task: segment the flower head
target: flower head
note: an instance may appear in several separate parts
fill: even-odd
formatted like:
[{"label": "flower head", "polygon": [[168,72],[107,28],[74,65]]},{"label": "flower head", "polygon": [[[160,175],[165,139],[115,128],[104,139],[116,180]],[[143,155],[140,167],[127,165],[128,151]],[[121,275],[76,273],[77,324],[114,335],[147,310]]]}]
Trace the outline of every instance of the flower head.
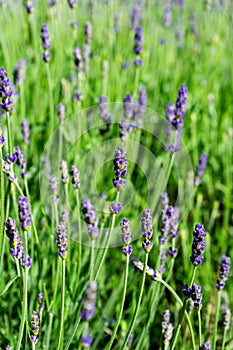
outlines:
[{"label": "flower head", "polygon": [[13,90],[12,83],[11,85],[6,71],[3,67],[0,67],[0,97],[1,101],[0,106],[3,110],[7,112],[12,111],[13,107],[13,102],[11,98],[13,94]]},{"label": "flower head", "polygon": [[40,314],[38,312],[34,311],[33,312],[31,316],[31,327],[32,327],[31,331],[31,335],[30,337],[32,342],[35,343],[37,342],[39,338],[40,326]]},{"label": "flower head", "polygon": [[125,186],[126,184],[126,180],[122,178],[125,177],[127,172],[127,167],[128,163],[126,160],[126,152],[123,147],[119,147],[115,152],[114,161],[114,172],[116,176],[117,177],[113,179],[113,184],[118,190]]},{"label": "flower head", "polygon": [[80,186],[80,180],[78,167],[74,165],[72,165],[71,168],[70,173],[72,180],[72,184],[75,189],[78,189]]},{"label": "flower head", "polygon": [[205,231],[204,226],[200,224],[196,224],[195,227],[195,229],[193,233],[192,255],[191,255],[190,259],[193,265],[196,266],[200,265],[203,262],[204,258],[203,256],[205,248],[205,238],[206,234]]},{"label": "flower head", "polygon": [[20,223],[21,228],[25,231],[28,231],[29,227],[30,229],[31,221],[31,216],[32,218],[31,211],[29,201],[27,197],[20,196],[18,199],[18,207]]},{"label": "flower head", "polygon": [[216,284],[216,288],[219,290],[223,288],[225,286],[225,282],[227,281],[229,275],[230,267],[231,262],[230,257],[226,256],[223,256],[221,259],[220,264],[219,277]]},{"label": "flower head", "polygon": [[208,154],[206,153],[202,153],[199,160],[196,171],[195,172],[196,177],[194,179],[194,184],[197,186],[201,184],[201,181],[200,176],[205,170],[208,157]]},{"label": "flower head", "polygon": [[23,119],[21,123],[21,131],[23,138],[25,144],[28,144],[30,141],[30,129],[28,121],[25,119]]},{"label": "flower head", "polygon": [[86,321],[91,319],[94,314],[95,310],[96,303],[97,285],[96,281],[89,281],[87,284],[87,288],[85,292],[84,298],[80,314],[81,318]]},{"label": "flower head", "polygon": [[90,200],[88,199],[82,201],[82,211],[84,215],[84,219],[87,225],[88,229],[88,233],[90,237],[92,240],[96,239],[99,234],[98,223],[98,218],[95,213],[95,207],[92,205]]}]

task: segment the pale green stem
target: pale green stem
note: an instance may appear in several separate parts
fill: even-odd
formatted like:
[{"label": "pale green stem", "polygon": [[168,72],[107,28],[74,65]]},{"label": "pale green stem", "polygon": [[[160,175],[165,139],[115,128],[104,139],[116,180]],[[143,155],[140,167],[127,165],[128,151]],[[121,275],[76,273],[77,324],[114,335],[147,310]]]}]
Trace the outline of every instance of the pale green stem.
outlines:
[{"label": "pale green stem", "polygon": [[81,321],[81,317],[79,315],[79,317],[76,321],[73,332],[72,333],[65,347],[65,350],[68,350],[76,333],[77,330],[80,322]]},{"label": "pale green stem", "polygon": [[61,316],[60,325],[59,338],[57,350],[63,349],[63,345],[64,327],[64,319],[65,301],[65,262],[67,261],[63,260],[62,261],[62,290],[61,307]]},{"label": "pale green stem", "polygon": [[53,317],[53,313],[50,309],[49,314],[49,324],[47,334],[47,339],[45,348],[48,350],[51,348],[49,346],[50,340],[52,329]]},{"label": "pale green stem", "polygon": [[52,131],[53,133],[55,123],[54,122],[54,104],[53,93],[53,89],[51,77],[49,63],[46,63],[47,78],[48,82],[49,96],[49,100],[50,118],[50,131],[49,135],[52,135]]},{"label": "pale green stem", "polygon": [[90,281],[94,280],[93,279],[94,271],[94,264],[95,248],[95,240],[92,240],[91,245],[91,253],[90,268]]},{"label": "pale green stem", "polygon": [[80,212],[80,206],[79,193],[78,189],[75,190],[76,194],[77,211],[78,217],[78,246],[79,250],[78,255],[78,269],[77,278],[79,281],[79,278],[81,270],[82,251],[82,238],[81,229]]},{"label": "pale green stem", "polygon": [[8,150],[9,154],[12,154],[12,144],[11,133],[10,118],[9,112],[6,112],[7,129],[8,137]]},{"label": "pale green stem", "polygon": [[224,331],[223,336],[222,346],[221,350],[225,350],[226,337],[227,333],[227,327],[224,327]]},{"label": "pale green stem", "polygon": [[[102,267],[104,261],[108,250],[111,238],[111,234],[114,227],[116,216],[116,215],[114,212],[112,215],[112,219],[110,229],[108,233],[108,237],[107,240],[102,257],[101,258],[100,263],[98,267],[98,269],[96,273],[95,280],[97,280]],[[117,191],[116,202],[115,200],[116,204],[119,200],[119,197],[120,193],[121,192]]]},{"label": "pale green stem", "polygon": [[122,298],[120,311],[118,317],[117,322],[115,326],[111,337],[110,342],[107,348],[107,350],[110,350],[114,341],[115,337],[117,333],[118,328],[121,321],[122,315],[123,313],[125,300],[127,288],[128,278],[129,260],[129,255],[126,255],[126,263],[125,274],[124,281],[123,294]]},{"label": "pale green stem", "polygon": [[137,303],[132,320],[126,336],[123,344],[121,348],[121,350],[123,350],[127,347],[128,341],[130,337],[132,331],[133,331],[137,318],[141,304],[144,288],[146,275],[146,271],[148,260],[149,253],[146,253],[144,265],[144,269],[143,269],[141,286]]},{"label": "pale green stem", "polygon": [[212,350],[215,350],[216,348],[217,337],[218,329],[218,324],[220,308],[221,298],[221,290],[218,290],[217,297],[217,301],[215,317],[214,328],[214,334],[212,344]]},{"label": "pale green stem", "polygon": [[[185,297],[185,299],[183,303],[182,309],[180,311],[178,322],[173,335],[171,343],[171,350],[173,350],[175,347],[178,337],[180,331],[183,318],[184,314],[186,311],[186,309],[188,301],[188,297]],[[196,271],[197,266],[194,266],[192,274],[191,281],[189,286],[191,287],[193,283],[195,277]]]},{"label": "pale green stem", "polygon": [[198,326],[199,342],[199,347],[201,347],[202,343],[202,332],[201,317],[201,312],[198,308]]},{"label": "pale green stem", "polygon": [[3,236],[4,226],[5,214],[4,197],[4,175],[2,169],[2,148],[0,148],[0,196],[1,206],[0,225],[0,254],[1,258],[0,263],[0,273],[1,275],[3,260],[3,253],[4,255],[3,248]]},{"label": "pale green stem", "polygon": [[18,338],[16,348],[16,350],[20,350],[23,337],[24,329],[26,320],[27,310],[27,281],[28,273],[28,269],[26,266],[25,270],[22,270],[23,274],[23,296],[22,309],[22,313],[20,326]]}]

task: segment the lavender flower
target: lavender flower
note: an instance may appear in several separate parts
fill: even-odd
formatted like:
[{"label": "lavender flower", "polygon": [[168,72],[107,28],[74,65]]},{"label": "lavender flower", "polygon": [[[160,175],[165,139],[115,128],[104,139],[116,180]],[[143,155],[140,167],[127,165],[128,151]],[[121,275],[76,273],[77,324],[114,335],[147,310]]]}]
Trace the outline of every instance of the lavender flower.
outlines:
[{"label": "lavender flower", "polygon": [[132,332],[130,334],[127,344],[128,346],[132,344],[134,337],[134,333],[135,333],[133,329]]},{"label": "lavender flower", "polygon": [[210,342],[205,342],[200,348],[199,350],[211,350],[211,346]]},{"label": "lavender flower", "polygon": [[224,327],[226,330],[230,328],[231,321],[232,319],[231,310],[229,308],[225,308],[223,314],[223,323]]},{"label": "lavender flower", "polygon": [[173,130],[172,127],[175,128],[175,138],[176,136],[175,144],[167,144],[165,145],[165,149],[173,152],[177,152],[179,149],[179,145],[182,132],[182,130],[184,123],[185,108],[187,100],[187,95],[188,91],[187,87],[183,84],[179,89],[178,91],[178,95],[176,100],[176,104],[174,107],[173,103],[168,103],[167,106],[166,117],[168,125],[167,132],[168,135],[172,133]]},{"label": "lavender flower", "polygon": [[73,52],[74,62],[76,68],[79,72],[84,70],[84,61],[82,56],[81,51],[78,47],[75,47]]},{"label": "lavender flower", "polygon": [[24,79],[25,77],[26,60],[24,59],[20,59],[17,66],[14,67],[13,75],[13,79],[14,85],[19,85],[20,81]]},{"label": "lavender flower", "polygon": [[112,116],[110,112],[108,111],[107,104],[107,100],[106,96],[101,96],[99,100],[99,111],[100,115],[104,122],[106,126],[104,129],[100,129],[100,134],[104,134],[105,132],[109,131],[111,122],[111,118]]},{"label": "lavender flower", "polygon": [[92,344],[93,340],[93,337],[89,334],[91,333],[86,333],[86,335],[82,336],[80,340],[81,343],[84,348],[90,348],[88,347]]},{"label": "lavender flower", "polygon": [[70,23],[70,27],[74,30],[78,28],[79,27],[79,23],[77,21],[73,21]]},{"label": "lavender flower", "polygon": [[131,16],[131,28],[135,29],[140,19],[140,17],[141,7],[139,3],[138,3],[134,5],[133,10]]},{"label": "lavender flower", "polygon": [[80,185],[79,171],[77,167],[78,166],[73,165],[72,164],[70,174],[72,178],[72,184],[75,189],[77,189],[81,186]]},{"label": "lavender flower", "polygon": [[159,270],[161,274],[165,271],[165,263],[167,259],[167,250],[165,246],[163,246],[161,247],[160,256],[160,263]]},{"label": "lavender flower", "polygon": [[170,27],[172,20],[172,15],[171,6],[172,5],[168,4],[165,6],[163,20],[163,25],[167,27]]},{"label": "lavender flower", "polygon": [[56,242],[58,249],[59,252],[58,253],[60,257],[64,260],[66,260],[68,254],[67,247],[68,243],[67,234],[67,229],[65,223],[61,221],[56,232],[57,238]]},{"label": "lavender flower", "polygon": [[92,240],[96,239],[99,233],[99,230],[97,226],[98,224],[98,218],[95,214],[95,208],[91,203],[91,201],[87,199],[82,201],[82,211],[84,215],[84,219],[87,225],[88,229],[88,233],[90,237]]},{"label": "lavender flower", "polygon": [[39,309],[42,310],[44,309],[44,293],[43,292],[39,292],[38,295],[38,299]]},{"label": "lavender flower", "polygon": [[95,311],[96,303],[97,284],[96,281],[89,281],[87,284],[87,288],[85,292],[84,299],[81,310],[80,315],[82,319],[86,321],[90,320],[93,316]]},{"label": "lavender flower", "polygon": [[129,93],[127,93],[124,97],[123,101],[124,101],[123,107],[124,109],[124,116],[127,118],[131,119],[133,117],[134,111],[134,107],[133,98],[131,94]]},{"label": "lavender flower", "polygon": [[123,253],[126,255],[131,255],[132,253],[132,246],[130,245],[131,241],[131,233],[130,222],[127,218],[123,218],[121,222],[120,222],[122,237],[123,244],[124,242]]},{"label": "lavender flower", "polygon": [[162,321],[162,325],[163,343],[165,348],[167,348],[169,346],[173,333],[174,328],[172,324],[171,322],[170,324],[170,312],[167,308],[167,310],[164,310],[162,314],[163,319]]},{"label": "lavender flower", "polygon": [[67,162],[64,160],[63,159],[60,163],[60,168],[62,181],[64,184],[68,184],[69,182],[69,178],[68,169]]},{"label": "lavender flower", "polygon": [[13,94],[13,90],[12,83],[11,85],[6,71],[3,67],[0,67],[0,97],[1,101],[0,106],[4,111],[8,112],[12,111],[13,107],[13,102],[11,99],[11,98]]},{"label": "lavender flower", "polygon": [[21,228],[25,231],[28,231],[29,227],[30,229],[31,221],[31,216],[32,218],[31,211],[29,201],[27,197],[20,196],[18,199],[18,207],[20,224]]},{"label": "lavender flower", "polygon": [[18,229],[16,226],[16,221],[14,220],[10,217],[7,217],[9,218],[5,221],[6,233],[10,241],[10,245],[11,247],[10,252],[13,258],[20,260],[21,264],[25,267],[30,268],[31,266],[31,259],[28,255],[26,259],[22,243],[22,239],[20,238],[20,234]]},{"label": "lavender flower", "polygon": [[141,86],[139,92],[139,100],[137,104],[134,106],[136,107],[134,113],[134,118],[135,120],[142,119],[144,116],[146,108],[145,108],[147,100],[146,89],[144,86]]},{"label": "lavender flower", "polygon": [[194,282],[190,288],[189,289],[187,284],[184,285],[183,289],[183,293],[186,297],[191,298],[194,303],[194,307],[200,310],[202,307],[202,299],[201,286]]},{"label": "lavender flower", "polygon": [[199,160],[196,171],[195,170],[196,177],[194,179],[194,184],[197,186],[199,186],[201,183],[200,177],[199,177],[205,170],[208,157],[208,154],[206,153],[202,153]]},{"label": "lavender flower", "polygon": [[119,190],[126,185],[126,180],[121,177],[125,177],[127,172],[127,167],[128,163],[126,160],[126,151],[121,147],[120,147],[115,151],[114,162],[114,171],[116,176],[117,177],[113,179],[113,185]]},{"label": "lavender flower", "polygon": [[23,119],[21,123],[21,131],[24,141],[25,144],[28,144],[30,141],[30,129],[28,121],[25,119]]},{"label": "lavender flower", "polygon": [[70,215],[69,210],[65,209],[61,212],[60,219],[60,224],[68,225],[66,224],[68,224],[69,216]]},{"label": "lavender flower", "polygon": [[6,350],[13,350],[13,347],[9,345],[7,345]]},{"label": "lavender flower", "polygon": [[91,43],[92,31],[92,26],[91,22],[87,21],[85,24],[85,41],[88,45],[89,44]]},{"label": "lavender flower", "polygon": [[116,202],[112,202],[111,204],[110,202],[110,211],[115,214],[117,214],[122,210],[122,206],[120,202],[114,203]]},{"label": "lavender flower", "polygon": [[54,203],[58,202],[59,198],[58,191],[58,181],[56,177],[51,175],[49,177],[49,187],[51,191],[51,193],[52,193],[50,197],[53,203],[54,201]]},{"label": "lavender flower", "polygon": [[9,178],[10,182],[11,180],[14,184],[18,179],[16,175],[13,171],[12,164],[9,164],[9,162],[3,160],[2,165],[2,170],[6,175]]},{"label": "lavender flower", "polygon": [[5,142],[5,139],[3,135],[2,124],[0,120],[0,148],[2,148]]},{"label": "lavender flower", "polygon": [[60,102],[57,106],[57,115],[59,119],[59,121],[61,125],[64,124],[65,115],[66,111],[65,106],[61,103]]},{"label": "lavender flower", "polygon": [[151,211],[150,209],[146,209],[142,211],[144,212],[143,213],[141,218],[142,228],[142,235],[143,235],[145,239],[151,239],[153,234],[152,220]]},{"label": "lavender flower", "polygon": [[133,62],[136,67],[138,67],[142,66],[143,62],[143,61],[140,57],[136,57],[134,60],[134,62]]},{"label": "lavender flower", "polygon": [[220,264],[219,277],[216,284],[216,288],[219,290],[223,289],[224,285],[225,287],[225,282],[227,281],[230,269],[230,266],[231,262],[230,257],[226,256],[223,256],[221,259]]},{"label": "lavender flower", "polygon": [[[148,266],[146,268],[146,274],[152,278],[154,280],[159,281],[161,277],[161,274],[160,276],[159,272]],[[143,272],[144,268],[144,263],[140,261],[140,260],[133,256],[131,256],[131,259],[130,259],[133,264],[135,268],[141,272]]]},{"label": "lavender flower", "polygon": [[203,262],[204,258],[203,256],[205,248],[205,238],[206,234],[205,231],[204,226],[200,224],[196,224],[195,227],[195,229],[193,233],[192,255],[191,255],[190,259],[193,265],[196,266],[200,265]]},{"label": "lavender flower", "polygon": [[28,14],[30,14],[34,11],[33,2],[29,0],[24,0],[24,5],[26,10]]},{"label": "lavender flower", "polygon": [[68,3],[71,9],[75,8],[77,4],[77,1],[75,0],[70,0],[72,1],[68,0]]},{"label": "lavender flower", "polygon": [[135,54],[139,55],[142,51],[143,47],[143,39],[142,28],[140,27],[136,27],[135,29],[134,46],[134,50]]},{"label": "lavender flower", "polygon": [[50,36],[48,31],[48,27],[47,24],[43,24],[41,28],[41,34],[42,44],[44,51],[42,57],[43,59],[46,63],[50,61],[51,57],[51,55],[49,51],[51,47],[50,40]]},{"label": "lavender flower", "polygon": [[31,327],[32,327],[31,331],[31,335],[30,337],[32,342],[35,343],[37,342],[39,338],[40,326],[40,314],[38,312],[34,311],[33,312],[31,316]]},{"label": "lavender flower", "polygon": [[24,155],[23,150],[22,152],[19,146],[15,146],[14,149],[14,151],[12,155],[15,160],[14,160],[19,167],[21,169],[25,170],[26,166],[26,160],[24,159]]}]

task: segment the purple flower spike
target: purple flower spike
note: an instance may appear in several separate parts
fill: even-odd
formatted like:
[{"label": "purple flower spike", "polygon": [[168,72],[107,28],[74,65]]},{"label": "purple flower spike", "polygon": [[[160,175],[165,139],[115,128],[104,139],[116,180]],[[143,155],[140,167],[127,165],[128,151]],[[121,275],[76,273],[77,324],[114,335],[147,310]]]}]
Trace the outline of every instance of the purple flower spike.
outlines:
[{"label": "purple flower spike", "polygon": [[31,216],[32,218],[29,201],[27,197],[22,197],[21,195],[18,199],[18,207],[20,223],[21,228],[25,231],[28,231],[29,227],[30,229],[31,221]]},{"label": "purple flower spike", "polygon": [[87,284],[87,288],[85,292],[84,298],[81,310],[80,315],[82,319],[87,321],[91,319],[93,316],[95,311],[96,303],[97,285],[96,281],[89,281]]},{"label": "purple flower spike", "polygon": [[19,85],[20,81],[24,79],[25,77],[26,61],[25,59],[20,59],[17,66],[15,66],[13,73],[13,79],[14,85]]},{"label": "purple flower spike", "polygon": [[127,167],[128,163],[126,160],[126,151],[121,147],[120,147],[116,149],[114,159],[114,170],[116,177],[117,178],[113,179],[113,185],[119,190],[126,185],[126,180],[121,177],[125,177],[127,172]]},{"label": "purple flower spike", "polygon": [[87,21],[85,24],[85,41],[88,45],[89,44],[91,43],[92,31],[92,26],[91,22]]},{"label": "purple flower spike", "polygon": [[83,347],[85,348],[89,348],[93,341],[93,337],[89,334],[91,333],[87,333],[86,335],[81,337],[80,341]]},{"label": "purple flower spike", "polygon": [[106,96],[101,96],[99,100],[99,111],[100,115],[103,120],[105,124],[105,128],[104,129],[100,129],[100,134],[102,135],[109,131],[111,122],[112,115],[111,114],[108,110],[107,104],[107,100]]},{"label": "purple flower spike", "polygon": [[31,327],[32,327],[31,331],[31,335],[30,337],[32,342],[35,343],[37,342],[39,338],[40,326],[40,314],[38,312],[34,311],[33,312],[31,316]]},{"label": "purple flower spike", "polygon": [[69,176],[67,162],[63,160],[60,163],[60,168],[62,181],[64,184],[68,184],[69,182]]},{"label": "purple flower spike", "polygon": [[211,346],[210,342],[205,342],[200,348],[200,350],[211,350]]},{"label": "purple flower spike", "polygon": [[111,203],[110,204],[110,211],[115,214],[117,214],[121,212],[122,208],[122,206],[120,202],[117,203],[113,202]]},{"label": "purple flower spike", "polygon": [[23,138],[25,144],[28,144],[30,141],[30,127],[28,121],[25,119],[23,119],[21,123],[21,131]]},{"label": "purple flower spike", "polygon": [[56,232],[57,238],[56,242],[58,249],[58,253],[60,257],[64,260],[66,260],[68,253],[67,248],[68,244],[67,231],[66,225],[61,221]]},{"label": "purple flower spike", "polygon": [[70,0],[72,1],[68,0],[68,3],[71,9],[74,9],[76,7],[77,3],[77,1],[75,0]]},{"label": "purple flower spike", "polygon": [[92,240],[96,239],[99,234],[98,223],[98,218],[95,214],[95,207],[92,205],[90,200],[88,199],[82,201],[82,211],[84,215],[84,219],[87,225],[88,229],[88,233],[90,237]]},{"label": "purple flower spike", "polygon": [[51,195],[50,197],[53,203],[54,201],[54,203],[58,202],[59,198],[58,191],[58,181],[56,177],[51,175],[50,177],[49,175],[49,187],[51,191]]},{"label": "purple flower spike", "polygon": [[72,165],[71,168],[70,174],[72,178],[72,184],[75,189],[78,189],[80,186],[80,182],[79,171],[77,167],[78,166]]},{"label": "purple flower spike", "polygon": [[143,48],[143,37],[142,28],[140,27],[136,27],[135,29],[134,46],[134,51],[136,55],[137,53],[137,55],[141,53]]},{"label": "purple flower spike", "polygon": [[193,283],[191,287],[189,289],[187,284],[184,285],[183,290],[183,294],[187,297],[192,299],[194,303],[194,307],[200,310],[202,307],[202,299],[201,286],[196,283]]},{"label": "purple flower spike", "polygon": [[136,5],[135,3],[131,16],[131,28],[135,29],[136,28],[138,23],[140,19],[140,17],[141,7],[139,3],[137,3]]},{"label": "purple flower spike", "polygon": [[225,282],[227,281],[230,269],[230,266],[231,262],[230,257],[226,256],[223,256],[221,259],[220,264],[219,277],[216,284],[216,288],[219,290],[223,289],[224,285],[225,287]]},{"label": "purple flower spike", "polygon": [[142,235],[143,235],[145,239],[151,239],[153,234],[152,220],[151,211],[150,209],[145,209],[143,212],[141,219],[142,227]]},{"label": "purple flower spike", "polygon": [[167,348],[169,346],[173,333],[174,328],[172,324],[171,322],[170,324],[170,317],[171,315],[169,310],[168,309],[163,311],[162,316],[163,320],[162,321],[162,325],[163,343],[165,348]]},{"label": "purple flower spike", "polygon": [[66,111],[65,106],[61,103],[59,103],[56,109],[57,109],[57,115],[59,119],[59,121],[61,125],[64,124],[65,115]]},{"label": "purple flower spike", "polygon": [[26,10],[28,14],[31,14],[34,10],[33,4],[31,0],[24,0],[24,5]]},{"label": "purple flower spike", "polygon": [[42,57],[45,63],[50,62],[51,56],[49,51],[51,47],[50,40],[50,36],[48,31],[48,27],[47,24],[43,24],[41,28],[41,36],[42,44],[44,51]]},{"label": "purple flower spike", "polygon": [[13,100],[12,102],[11,97],[13,94],[13,87],[9,80],[6,70],[2,67],[0,67],[0,97],[1,101],[0,106],[3,110],[7,112],[11,112],[13,109]]},{"label": "purple flower spike", "polygon": [[130,222],[127,218],[123,218],[121,222],[120,223],[122,236],[122,240],[124,244],[123,251],[125,255],[131,255],[132,253],[132,246],[130,245],[131,241],[131,231]]},{"label": "purple flower spike", "polygon": [[196,171],[195,170],[196,177],[194,179],[194,184],[197,186],[199,186],[201,183],[200,175],[204,173],[205,170],[208,157],[208,154],[206,153],[202,153],[199,160]]},{"label": "purple flower spike", "polygon": [[78,47],[75,47],[73,52],[74,62],[76,68],[79,72],[84,70],[84,62],[81,51]]},{"label": "purple flower spike", "polygon": [[144,240],[142,243],[142,245],[143,249],[147,252],[145,253],[149,253],[151,250],[153,246],[153,243],[152,242],[148,240]]},{"label": "purple flower spike", "polygon": [[196,266],[200,265],[203,262],[204,258],[203,256],[205,248],[205,237],[206,235],[205,230],[203,225],[199,224],[197,224],[196,226],[195,224],[195,229],[193,233],[193,234],[192,255],[191,255],[190,259],[193,265]]}]

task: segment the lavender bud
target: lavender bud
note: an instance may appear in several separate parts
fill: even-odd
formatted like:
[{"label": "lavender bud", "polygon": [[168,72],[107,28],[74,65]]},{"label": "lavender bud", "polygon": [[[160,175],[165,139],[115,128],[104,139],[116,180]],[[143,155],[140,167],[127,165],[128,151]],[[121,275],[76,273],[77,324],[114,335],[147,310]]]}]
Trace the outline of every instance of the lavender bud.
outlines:
[{"label": "lavender bud", "polygon": [[137,55],[141,53],[143,48],[143,39],[142,28],[140,27],[136,27],[135,29],[134,46],[134,51],[136,55],[137,53]]},{"label": "lavender bud", "polygon": [[77,166],[73,165],[72,164],[70,174],[72,178],[72,184],[75,189],[79,188],[80,186],[79,170],[78,170]]},{"label": "lavender bud", "polygon": [[14,173],[12,168],[12,164],[10,164],[7,162],[3,160],[2,165],[2,170],[6,175],[9,179],[11,181],[14,183],[17,181],[17,177],[15,173]]},{"label": "lavender bud", "polygon": [[34,11],[33,2],[29,0],[24,0],[24,5],[26,10],[28,14],[30,14]]},{"label": "lavender bud", "polygon": [[43,24],[41,28],[41,36],[42,44],[44,51],[42,57],[43,59],[46,63],[50,61],[51,57],[50,53],[49,51],[51,47],[50,40],[50,36],[48,31],[48,27],[47,24]]},{"label": "lavender bud", "polygon": [[163,24],[164,26],[169,27],[170,27],[172,20],[172,16],[171,5],[169,4],[168,3],[165,7],[164,11]]},{"label": "lavender bud", "polygon": [[216,284],[216,287],[218,290],[223,289],[224,285],[225,287],[225,282],[227,281],[230,269],[230,266],[231,262],[230,257],[226,256],[223,256],[221,259],[220,264],[219,277]]},{"label": "lavender bud", "polygon": [[17,66],[14,67],[13,75],[13,79],[14,85],[19,85],[20,81],[24,79],[25,77],[26,60],[24,59],[20,59]]},{"label": "lavender bud", "polygon": [[116,177],[117,178],[113,179],[113,185],[119,190],[124,186],[126,185],[126,180],[121,178],[124,177],[125,177],[127,172],[127,167],[128,163],[126,160],[126,152],[123,147],[119,147],[115,152],[114,161],[114,170]]},{"label": "lavender bud", "polygon": [[68,184],[69,182],[69,178],[68,169],[67,162],[63,160],[60,163],[60,168],[62,181],[64,184]]},{"label": "lavender bud", "polygon": [[229,308],[225,308],[223,314],[223,323],[224,327],[226,330],[230,328],[231,321],[232,319],[231,310]]},{"label": "lavender bud", "polygon": [[211,350],[211,346],[210,342],[205,342],[200,348],[199,350]]},{"label": "lavender bud", "polygon": [[114,203],[116,202],[112,202],[111,204],[110,202],[110,211],[115,214],[121,213],[119,212],[122,210],[122,206],[120,202]]},{"label": "lavender bud", "polygon": [[49,177],[49,187],[51,191],[51,193],[52,193],[50,197],[53,203],[54,201],[54,203],[58,202],[59,198],[58,191],[58,181],[56,177],[51,175]]},{"label": "lavender bud", "polygon": [[38,312],[34,311],[33,312],[31,316],[31,327],[32,327],[31,331],[31,335],[30,337],[32,342],[35,343],[37,342],[39,338],[40,326],[40,314]]},{"label": "lavender bud", "polygon": [[144,212],[143,213],[141,218],[142,228],[142,235],[147,239],[151,239],[153,234],[152,220],[151,211],[150,209],[146,209],[142,211]]},{"label": "lavender bud", "polygon": [[201,184],[200,176],[205,170],[208,157],[208,154],[206,153],[202,153],[199,160],[196,171],[195,170],[196,177],[194,179],[194,184],[197,186]]},{"label": "lavender bud", "polygon": [[135,29],[140,19],[140,17],[141,7],[139,3],[137,3],[136,5],[135,3],[131,16],[131,28]]},{"label": "lavender bud", "polygon": [[18,199],[18,207],[20,224],[21,228],[25,231],[28,231],[29,227],[30,229],[31,221],[31,216],[32,218],[31,211],[29,201],[27,197],[22,197],[21,195]]},{"label": "lavender bud", "polygon": [[77,47],[75,47],[73,52],[74,62],[75,66],[78,71],[83,71],[84,69],[84,63],[82,55],[80,49]]},{"label": "lavender bud", "polygon": [[205,231],[204,226],[200,224],[196,224],[195,227],[195,229],[193,233],[192,255],[191,255],[190,259],[193,265],[196,266],[200,265],[203,262],[204,258],[203,256],[205,248],[205,238],[206,234]]},{"label": "lavender bud", "polygon": [[167,310],[164,310],[162,314],[163,319],[162,321],[162,325],[163,343],[165,348],[167,348],[170,344],[171,339],[173,334],[174,327],[173,326],[171,322],[170,324],[170,312],[167,308]]},{"label": "lavender bud", "polygon": [[11,155],[15,158],[16,164],[20,167],[18,168],[23,169],[25,170],[26,166],[26,160],[24,159],[24,155],[23,150],[22,152],[19,146],[15,146],[14,149],[14,153]]},{"label": "lavender bud", "polygon": [[44,309],[44,293],[43,292],[39,292],[38,295],[38,299],[39,309],[42,310]]},{"label": "lavender bud", "polygon": [[58,253],[60,257],[64,260],[66,260],[68,254],[67,247],[68,243],[67,234],[67,229],[65,224],[63,223],[65,222],[60,222],[60,223],[56,232],[57,238],[56,242],[57,246],[59,252]]},{"label": "lavender bud", "polygon": [[64,124],[65,114],[66,113],[65,106],[61,103],[59,103],[57,107],[57,115],[59,119],[59,121],[61,125]]},{"label": "lavender bud", "polygon": [[91,201],[87,199],[82,201],[82,211],[84,215],[84,219],[87,225],[88,229],[88,233],[90,237],[92,240],[96,239],[99,234],[98,223],[98,218],[95,214],[95,208],[91,203]]},{"label": "lavender bud", "polygon": [[142,246],[146,253],[149,253],[151,250],[153,246],[153,243],[152,242],[148,240],[144,240],[142,243]]},{"label": "lavender bud", "polygon": [[28,121],[25,119],[23,119],[21,123],[21,131],[24,141],[25,144],[28,144],[30,141],[30,130]]},{"label": "lavender bud", "polygon": [[75,0],[68,0],[68,3],[71,9],[74,9],[76,7],[77,3],[77,1]]},{"label": "lavender bud", "polygon": [[89,281],[87,284],[87,288],[85,292],[84,299],[81,310],[80,315],[83,320],[90,320],[94,314],[96,305],[96,301],[97,285],[96,281]]},{"label": "lavender bud", "polygon": [[86,335],[81,337],[80,341],[83,347],[85,348],[89,348],[93,341],[93,337],[89,334],[91,333],[87,333]]},{"label": "lavender bud", "polygon": [[13,110],[13,102],[11,99],[11,98],[13,94],[13,90],[12,83],[11,85],[6,71],[3,67],[0,67],[0,97],[1,101],[0,106],[4,111],[9,112]]},{"label": "lavender bud", "polygon": [[191,298],[194,303],[194,307],[200,310],[202,307],[202,299],[201,286],[196,283],[193,283],[191,287],[189,289],[186,283],[183,288],[183,293],[186,297]]},{"label": "lavender bud", "polygon": [[90,44],[91,43],[92,31],[92,26],[91,22],[87,21],[85,24],[85,40],[87,44]]}]

